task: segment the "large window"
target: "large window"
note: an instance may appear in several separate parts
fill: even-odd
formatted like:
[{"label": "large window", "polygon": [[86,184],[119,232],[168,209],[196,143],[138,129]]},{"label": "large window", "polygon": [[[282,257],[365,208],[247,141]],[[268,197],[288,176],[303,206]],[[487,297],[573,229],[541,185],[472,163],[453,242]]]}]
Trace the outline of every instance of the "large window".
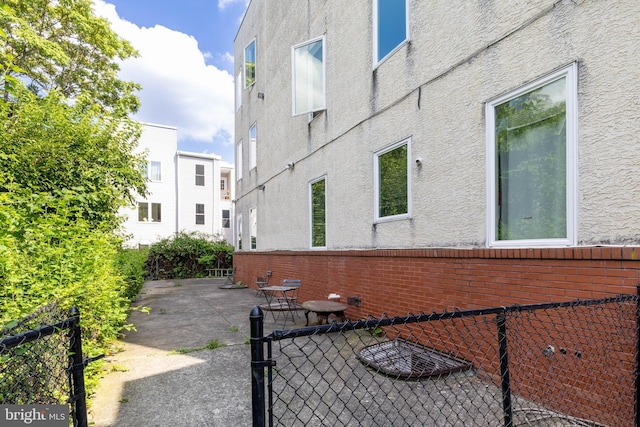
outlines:
[{"label": "large window", "polygon": [[488,228],[489,246],[509,245],[575,245],[576,179],[576,130],[577,68],[575,64],[487,104],[488,155],[489,161],[488,175],[489,215]]},{"label": "large window", "polygon": [[198,186],[204,186],[205,184],[205,166],[200,164],[196,164],[195,167],[195,185]]},{"label": "large window", "polygon": [[408,218],[411,213],[410,185],[411,177],[409,172],[410,146],[410,138],[374,154],[374,166],[375,174],[374,179],[375,189],[375,221],[383,221]]},{"label": "large window", "polygon": [[244,60],[245,82],[245,88],[250,86],[255,83],[256,77],[256,47],[255,40],[254,40],[246,46],[244,50]]},{"label": "large window", "polygon": [[237,181],[241,179],[242,179],[243,170],[242,169],[243,163],[242,150],[243,152],[242,146],[243,144],[241,139],[237,144],[236,149],[236,157],[235,161],[236,167],[236,179]]},{"label": "large window", "polygon": [[[161,203],[138,202],[138,221],[143,222],[161,222]],[[150,206],[151,204],[151,213],[149,210]]]},{"label": "large window", "polygon": [[256,160],[257,152],[257,132],[256,123],[249,129],[249,169],[254,169],[257,165],[257,158]]},{"label": "large window", "polygon": [[326,178],[322,178],[315,181],[310,184],[310,196],[311,228],[311,247],[326,247]]},{"label": "large window", "polygon": [[373,0],[374,20],[374,65],[382,61],[392,53],[400,46],[409,39],[409,27],[408,22],[409,0]]},{"label": "large window", "polygon": [[257,212],[256,208],[254,208],[250,210],[250,222],[251,242],[251,249],[257,249]]},{"label": "large window", "polygon": [[305,114],[325,109],[325,78],[324,55],[324,37],[323,37],[292,47],[292,61],[293,115]]},{"label": "large window", "polygon": [[203,204],[196,204],[195,207],[195,224],[198,225],[204,225],[205,223],[205,205]]}]

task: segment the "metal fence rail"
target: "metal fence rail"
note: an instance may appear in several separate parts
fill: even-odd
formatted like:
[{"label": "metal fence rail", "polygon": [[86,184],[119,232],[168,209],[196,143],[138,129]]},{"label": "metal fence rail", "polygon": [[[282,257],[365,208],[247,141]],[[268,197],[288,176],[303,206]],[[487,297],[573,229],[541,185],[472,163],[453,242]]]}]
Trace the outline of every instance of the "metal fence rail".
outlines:
[{"label": "metal fence rail", "polygon": [[638,297],[633,294],[604,299],[424,314],[366,320],[275,332],[263,338],[261,310],[257,307],[251,312],[254,426],[273,425],[300,426],[590,426],[637,426]]},{"label": "metal fence rail", "polygon": [[82,357],[82,348],[80,322],[80,316],[77,309],[72,309],[67,315],[54,303],[39,310],[28,317],[6,326],[0,333],[0,404],[22,405],[33,404],[68,404],[70,416],[74,427],[84,427],[88,426],[84,378],[84,367],[91,361]]}]

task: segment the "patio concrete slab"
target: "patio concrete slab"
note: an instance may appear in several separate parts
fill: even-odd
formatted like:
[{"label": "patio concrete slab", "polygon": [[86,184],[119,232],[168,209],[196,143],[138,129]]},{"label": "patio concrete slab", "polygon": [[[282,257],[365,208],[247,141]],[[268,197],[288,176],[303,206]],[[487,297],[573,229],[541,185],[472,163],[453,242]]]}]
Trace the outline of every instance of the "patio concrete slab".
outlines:
[{"label": "patio concrete slab", "polygon": [[[225,279],[188,279],[184,280],[163,280],[146,282],[135,306],[151,308],[150,312],[132,311],[129,320],[136,328],[126,333],[118,343],[122,350],[107,357],[106,368],[109,372],[100,382],[89,403],[89,421],[94,427],[185,426],[252,426],[250,355],[249,339],[250,334],[249,315],[253,307],[264,302],[252,289],[219,289]],[[265,333],[282,326],[281,320],[275,324],[270,313],[265,313]],[[304,326],[304,316],[299,316],[295,327]]]}]

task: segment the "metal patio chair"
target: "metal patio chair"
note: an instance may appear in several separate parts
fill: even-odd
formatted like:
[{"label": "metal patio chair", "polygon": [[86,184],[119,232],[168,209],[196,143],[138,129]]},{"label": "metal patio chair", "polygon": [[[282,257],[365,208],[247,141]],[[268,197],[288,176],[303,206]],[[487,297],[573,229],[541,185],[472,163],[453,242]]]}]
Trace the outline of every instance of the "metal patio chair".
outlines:
[{"label": "metal patio chair", "polygon": [[257,297],[262,295],[262,293],[261,289],[265,287],[269,286],[269,282],[272,275],[272,272],[273,271],[269,270],[266,272],[266,276],[258,276],[256,280],[256,284],[258,287],[256,294]]}]

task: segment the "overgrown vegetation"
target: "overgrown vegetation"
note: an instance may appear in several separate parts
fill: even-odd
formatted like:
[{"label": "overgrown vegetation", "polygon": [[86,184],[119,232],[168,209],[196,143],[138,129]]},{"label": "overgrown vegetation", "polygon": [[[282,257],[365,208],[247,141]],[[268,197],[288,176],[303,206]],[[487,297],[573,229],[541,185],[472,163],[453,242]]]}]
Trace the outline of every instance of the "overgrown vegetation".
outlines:
[{"label": "overgrown vegetation", "polygon": [[117,269],[125,281],[125,287],[123,295],[127,300],[132,301],[136,298],[142,288],[144,280],[144,270],[148,256],[148,250],[126,249],[122,249],[118,254],[116,261]]},{"label": "overgrown vegetation", "polygon": [[202,277],[207,276],[207,269],[218,268],[232,268],[232,262],[233,246],[228,244],[223,238],[194,232],[179,232],[170,238],[164,239],[150,246],[145,270],[148,277],[159,279],[176,279]]},{"label": "overgrown vegetation", "polygon": [[0,326],[23,317],[53,301],[66,309],[76,306],[80,309],[84,351],[91,355],[103,352],[125,324],[130,301],[141,285],[141,278],[134,271],[140,260],[120,250],[118,209],[132,202],[134,193],[146,195],[146,183],[141,168],[143,156],[134,152],[141,126],[128,117],[139,107],[135,83],[122,81],[118,78],[118,62],[136,55],[132,46],[111,30],[107,21],[94,15],[91,0],[9,0],[0,4]]}]

